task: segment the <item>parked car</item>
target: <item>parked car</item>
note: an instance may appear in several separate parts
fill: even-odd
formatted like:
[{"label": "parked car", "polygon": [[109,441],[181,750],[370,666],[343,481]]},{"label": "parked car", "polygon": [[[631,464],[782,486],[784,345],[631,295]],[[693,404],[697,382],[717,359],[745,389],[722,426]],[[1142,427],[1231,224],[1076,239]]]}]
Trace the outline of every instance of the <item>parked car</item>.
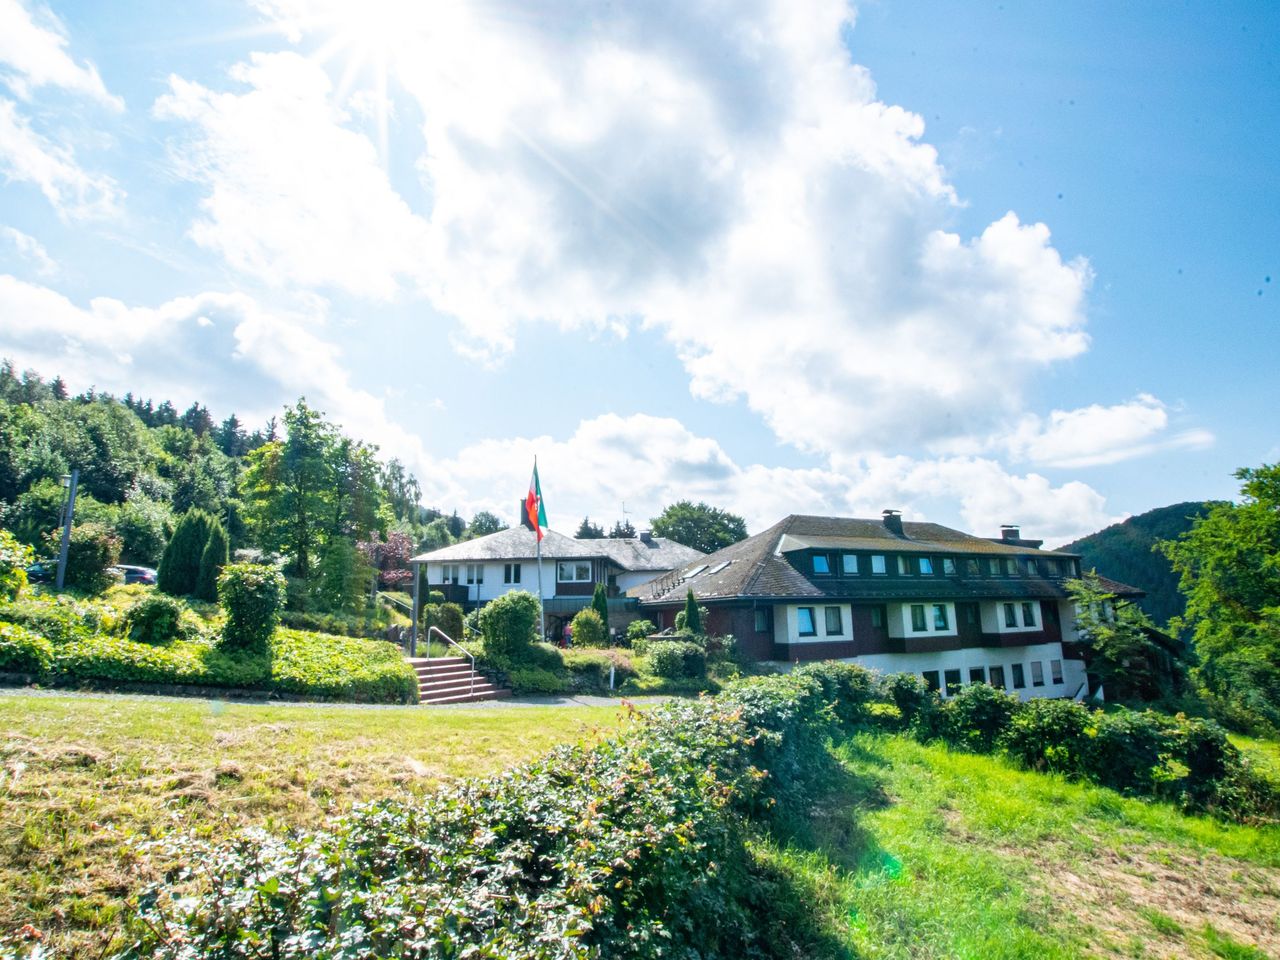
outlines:
[{"label": "parked car", "polygon": [[153,568],[131,565],[117,565],[111,568],[111,572],[123,578],[124,584],[132,584],[139,583],[147,585],[155,585],[157,580],[157,571]]},{"label": "parked car", "polygon": [[49,583],[54,581],[56,577],[57,563],[50,561],[41,561],[29,565],[26,569],[27,578],[29,583]]}]

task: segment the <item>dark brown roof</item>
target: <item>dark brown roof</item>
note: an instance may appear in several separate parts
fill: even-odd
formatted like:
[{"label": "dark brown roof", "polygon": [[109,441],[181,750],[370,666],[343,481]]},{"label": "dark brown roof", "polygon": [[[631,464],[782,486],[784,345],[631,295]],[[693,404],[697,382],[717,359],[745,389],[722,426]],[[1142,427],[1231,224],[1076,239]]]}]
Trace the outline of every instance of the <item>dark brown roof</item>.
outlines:
[{"label": "dark brown roof", "polygon": [[[1000,577],[957,576],[909,579],[860,577],[824,579],[815,583],[790,564],[785,554],[808,548],[895,553],[1075,558],[1073,554],[1000,544],[933,523],[904,522],[902,537],[890,532],[880,520],[792,515],[758,534],[629,591],[643,603],[663,604],[682,601],[691,588],[699,602],[730,599],[794,599],[856,596],[872,600],[908,599],[921,596],[924,584],[931,598],[1066,598],[1063,580],[1036,576]],[[1104,581],[1104,588],[1123,596],[1142,596],[1142,591],[1114,581]]]}]

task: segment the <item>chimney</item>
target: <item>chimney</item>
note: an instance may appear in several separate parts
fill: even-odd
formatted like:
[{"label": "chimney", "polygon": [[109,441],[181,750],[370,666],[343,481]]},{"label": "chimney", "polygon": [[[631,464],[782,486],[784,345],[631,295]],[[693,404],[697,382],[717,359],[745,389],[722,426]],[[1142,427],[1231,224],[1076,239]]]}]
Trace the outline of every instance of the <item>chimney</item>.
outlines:
[{"label": "chimney", "polygon": [[905,536],[901,519],[901,511],[891,509],[887,509],[882,512],[883,524],[893,534],[900,537]]},{"label": "chimney", "polygon": [[1000,529],[1001,531],[1001,539],[1004,541],[1016,541],[1020,540],[1020,526],[1012,524],[1003,524]]},{"label": "chimney", "polygon": [[642,543],[651,545],[653,542],[653,536],[651,530],[646,530],[639,531],[639,538]]},{"label": "chimney", "polygon": [[518,509],[518,516],[520,525],[530,530],[534,529],[530,521],[527,513],[525,500],[520,499]]}]

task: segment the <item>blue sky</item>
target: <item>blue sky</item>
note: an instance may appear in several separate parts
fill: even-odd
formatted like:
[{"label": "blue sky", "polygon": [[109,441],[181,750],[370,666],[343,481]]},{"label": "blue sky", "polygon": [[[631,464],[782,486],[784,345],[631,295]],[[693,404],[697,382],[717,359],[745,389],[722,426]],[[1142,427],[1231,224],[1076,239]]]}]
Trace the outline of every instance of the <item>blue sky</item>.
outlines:
[{"label": "blue sky", "polygon": [[570,529],[585,512],[609,523],[625,509],[639,523],[685,495],[740,511],[754,530],[790,511],[870,515],[885,507],[988,534],[1007,521],[1055,543],[1169,501],[1232,495],[1234,468],[1277,458],[1277,292],[1280,288],[1280,71],[1280,11],[1268,4],[1074,5],[787,2],[643,4],[621,9],[578,3],[420,5],[399,0],[221,0],[178,15],[171,3],[116,5],[0,0],[0,353],[74,385],[166,397],[259,422],[301,394],[417,472],[431,503],[512,514],[536,452],[554,525]]}]

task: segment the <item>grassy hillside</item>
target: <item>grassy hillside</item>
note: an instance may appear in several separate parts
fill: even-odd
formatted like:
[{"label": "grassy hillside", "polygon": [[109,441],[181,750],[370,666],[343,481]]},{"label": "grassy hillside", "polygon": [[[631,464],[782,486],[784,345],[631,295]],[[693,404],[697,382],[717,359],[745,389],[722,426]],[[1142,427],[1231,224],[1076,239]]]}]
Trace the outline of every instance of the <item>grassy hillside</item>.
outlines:
[{"label": "grassy hillside", "polygon": [[418,707],[334,707],[227,704],[142,697],[35,696],[0,692],[0,932],[31,923],[48,933],[59,956],[96,956],[117,927],[125,897],[156,874],[157,865],[140,845],[184,830],[215,837],[248,825],[276,830],[313,826],[363,800],[419,793],[445,779],[492,773],[540,755],[559,743],[590,736],[595,728],[611,729],[620,719],[616,708],[429,710]]},{"label": "grassy hillside", "polygon": [[1266,958],[1280,955],[1280,826],[1238,826],[1181,814],[1170,805],[1125,798],[1113,791],[1016,768],[999,759],[922,745],[904,736],[864,734],[837,748],[845,774],[811,826],[769,854],[807,880],[830,927],[845,944],[844,957],[866,960],[949,958],[1049,960],[1075,958]]},{"label": "grassy hillside", "polygon": [[1155,509],[1058,548],[1082,555],[1082,569],[1096,568],[1101,575],[1144,589],[1148,595],[1139,604],[1157,624],[1163,626],[1169,619],[1182,613],[1186,604],[1177,586],[1178,580],[1167,560],[1151,548],[1157,541],[1176,538],[1190,528],[1194,519],[1202,515],[1210,504],[1206,502],[1185,502]]}]

